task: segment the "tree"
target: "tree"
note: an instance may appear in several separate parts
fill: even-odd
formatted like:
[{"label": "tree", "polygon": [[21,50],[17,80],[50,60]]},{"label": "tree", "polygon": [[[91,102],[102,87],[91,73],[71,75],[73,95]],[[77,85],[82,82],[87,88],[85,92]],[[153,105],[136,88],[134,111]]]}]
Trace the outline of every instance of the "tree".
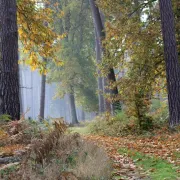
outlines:
[{"label": "tree", "polygon": [[52,64],[49,71],[48,80],[50,82],[59,82],[59,85],[57,89],[56,97],[62,97],[67,94],[72,96],[73,95],[75,100],[74,104],[77,106],[82,107],[84,111],[88,112],[97,111],[97,97],[96,93],[97,87],[95,74],[96,70],[94,60],[95,55],[94,46],[95,44],[93,30],[94,30],[93,25],[92,19],[90,15],[91,13],[88,1],[80,0],[75,1],[71,0],[67,2],[68,1],[60,1],[58,8],[65,13],[63,19],[56,18],[56,27],[55,25],[56,32],[67,33],[66,38],[61,41],[61,49],[57,53],[58,57],[63,61],[64,65],[61,67],[57,67]]},{"label": "tree", "polygon": [[174,20],[174,16],[172,8],[172,4],[171,0],[159,0],[161,19],[162,26],[162,30],[164,45],[164,51],[166,66],[167,85],[168,93],[169,113],[170,118],[169,121],[170,126],[172,127],[179,124],[180,122],[180,68],[178,60],[178,53],[176,44],[175,27]]},{"label": "tree", "polygon": [[[60,35],[54,32],[53,27],[54,20],[53,19],[53,10],[48,7],[49,3],[41,1],[23,0],[18,1],[18,18],[19,30],[20,40],[22,45],[21,52],[24,55],[19,62],[30,66],[32,70],[38,69],[42,76],[41,86],[40,103],[40,109],[39,118],[40,120],[44,119],[45,97],[45,93],[47,68],[48,59],[56,63],[57,66],[62,65],[61,61],[56,57],[55,53],[59,47],[59,41],[64,38],[64,35]],[[61,16],[59,12],[59,18]]]},{"label": "tree", "polygon": [[0,48],[1,57],[0,66],[0,114],[7,114],[11,116],[12,120],[19,120],[20,118],[20,110],[19,89],[19,84],[18,51],[18,38],[17,17],[16,0],[0,0],[0,10],[1,8],[0,15]]},{"label": "tree", "polygon": [[[41,122],[44,118],[45,104],[46,89],[46,74],[43,73],[41,77],[41,90],[40,94],[41,92],[40,97],[40,108],[39,119]],[[47,62],[47,61],[44,57],[44,61]]]},{"label": "tree", "polygon": [[[51,8],[44,7],[44,2],[42,1],[23,0],[19,0],[18,2],[17,0],[17,15],[18,23],[19,39],[21,42],[23,47],[20,51],[24,53],[25,57],[20,59],[20,63],[24,63],[30,66],[32,70],[39,69],[39,73],[46,72],[46,64],[42,59],[42,57],[51,60],[57,64],[58,65],[62,65],[62,62],[57,58],[56,53],[57,49],[60,49],[59,44],[60,46],[60,40],[62,40],[65,36],[65,34],[57,34],[54,30],[54,25],[53,27],[54,21],[53,16],[54,14]],[[59,18],[61,17],[63,13],[59,13]],[[45,21],[49,25],[47,26],[44,25]]]},{"label": "tree", "polygon": [[[44,118],[45,105],[46,89],[46,75],[43,71],[41,78],[41,87],[40,102],[40,108],[39,119],[41,122]],[[45,65],[45,69],[46,67],[47,59],[43,57],[43,61]],[[47,27],[48,27],[48,23],[46,22],[44,22],[44,26]],[[44,4],[45,8],[48,8],[48,4],[46,3]]]},{"label": "tree", "polygon": [[[102,48],[101,50],[105,55],[109,51],[102,46],[102,42],[105,38],[105,31],[101,17],[99,9],[95,3],[95,1],[93,0],[89,0],[91,7],[92,12],[94,20],[94,24],[97,37],[100,41],[101,47]],[[116,97],[113,97],[118,95],[118,90],[116,84],[116,79],[114,71],[115,70],[111,67],[109,67],[108,70],[107,78],[108,82],[108,86],[111,86],[109,85],[113,84],[113,88],[112,86],[109,92],[113,99]],[[113,102],[111,107],[112,107],[111,111],[113,112],[116,108],[117,110],[117,103],[120,107],[120,105],[118,101],[114,101],[116,102]]]},{"label": "tree", "polygon": [[72,88],[71,93],[68,94],[70,108],[71,120],[72,124],[77,124],[78,122],[78,120],[76,110],[75,99],[73,87]]},{"label": "tree", "polygon": [[[162,38],[160,32],[159,10],[156,8],[156,4],[142,1],[138,1],[127,0],[122,2],[107,0],[98,0],[98,4],[106,17],[106,38],[104,42],[105,48],[109,50],[109,54],[103,58],[103,65],[110,64],[114,67],[118,77],[116,81],[118,86],[119,92],[117,99],[123,102],[123,108],[128,116],[135,120],[138,125],[141,129],[147,129],[152,121],[152,119],[149,112],[152,98],[155,98],[156,94],[162,92],[161,89],[164,90],[165,80],[165,73],[163,53],[162,42]],[[145,20],[141,17],[146,13]]]},{"label": "tree", "polygon": [[[105,102],[103,94],[104,90],[103,80],[103,76],[102,78],[101,75],[99,68],[97,71],[99,72],[97,72],[98,74],[98,92],[99,90],[98,94],[99,110],[99,112],[100,114],[104,112],[105,112]],[[101,47],[101,43],[99,38],[97,34],[97,32],[95,29],[96,39],[96,60],[97,64],[100,64],[101,62],[101,56],[102,52],[100,51],[102,51]]]}]

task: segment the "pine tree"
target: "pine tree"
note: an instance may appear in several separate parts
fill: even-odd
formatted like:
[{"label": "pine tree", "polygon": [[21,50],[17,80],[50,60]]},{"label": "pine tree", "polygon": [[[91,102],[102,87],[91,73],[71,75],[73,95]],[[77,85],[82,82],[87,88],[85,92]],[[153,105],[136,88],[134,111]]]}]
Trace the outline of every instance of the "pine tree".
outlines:
[{"label": "pine tree", "polygon": [[16,0],[0,0],[0,53],[1,57],[0,66],[0,114],[7,114],[11,116],[12,120],[19,120],[20,118],[20,111],[19,90],[19,77],[18,56],[18,36],[17,19],[17,15]]}]

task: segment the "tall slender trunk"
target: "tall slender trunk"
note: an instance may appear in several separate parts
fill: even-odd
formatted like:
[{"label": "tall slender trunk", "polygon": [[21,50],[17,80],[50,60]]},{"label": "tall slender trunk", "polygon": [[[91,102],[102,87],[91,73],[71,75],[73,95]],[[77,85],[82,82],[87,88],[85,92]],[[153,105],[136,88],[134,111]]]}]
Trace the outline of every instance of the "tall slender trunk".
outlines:
[{"label": "tall slender trunk", "polygon": [[[97,34],[97,35],[100,40],[100,42],[105,39],[105,31],[101,17],[101,15],[99,10],[97,6],[96,5],[94,0],[89,0],[91,7],[92,13],[94,20],[95,27]],[[109,68],[109,72],[107,78],[107,82],[109,86],[111,83],[115,83],[116,81],[114,70],[113,68]],[[113,89],[109,91],[112,96],[114,96],[118,95],[118,91],[117,86],[113,86],[115,87]],[[110,110],[113,111],[114,111],[115,108],[116,110],[116,103],[118,102],[113,102],[112,106],[110,107],[114,107]],[[101,42],[101,47],[102,51],[105,54],[106,53],[104,48],[102,48],[102,43]]]},{"label": "tall slender trunk", "polygon": [[[103,77],[101,77],[100,72],[100,70],[98,70],[98,91],[99,89],[98,96],[99,108],[99,112],[100,114],[104,112],[105,110],[104,101],[103,90],[104,92],[103,87]],[[99,38],[98,37],[96,30],[95,29],[96,35],[96,60],[97,64],[101,63],[101,43]]]},{"label": "tall slender trunk", "polygon": [[[46,75],[44,74],[42,74],[41,81],[41,90],[40,94],[41,92],[40,97],[40,110],[39,119],[41,122],[44,118],[45,110],[45,102],[46,88]],[[46,61],[45,57],[44,60],[45,61]]]},{"label": "tall slender trunk", "polygon": [[[40,103],[40,108],[39,121],[42,121],[44,119],[45,113],[45,103],[46,89],[46,75],[44,74],[42,74],[41,81],[41,88]],[[49,5],[46,1],[45,3],[45,8],[48,8],[49,6]],[[47,28],[48,24],[47,22],[46,22],[44,22],[44,26],[46,26]],[[46,64],[47,60],[47,59],[43,57],[43,60]]]},{"label": "tall slender trunk", "polygon": [[70,111],[71,120],[72,124],[77,124],[78,122],[76,110],[75,100],[74,95],[74,93],[70,93],[69,96]]},{"label": "tall slender trunk", "polygon": [[[77,124],[78,122],[78,120],[76,110],[75,99],[74,94],[74,90],[73,86],[70,85],[70,92],[71,93],[67,94],[69,99],[70,115],[71,123],[73,124]],[[69,41],[69,37],[68,34],[71,28],[71,13],[69,9],[65,16],[65,22],[63,30],[64,28],[64,32],[67,32],[67,37],[66,35],[65,41],[68,43],[73,43]],[[65,6],[67,7],[68,4],[67,3],[69,2],[65,1]]]},{"label": "tall slender trunk", "polygon": [[17,15],[16,0],[0,0],[0,51],[1,55],[0,66],[0,114],[8,114],[11,116],[12,120],[19,120],[20,118],[20,111],[19,90],[19,77],[18,56],[18,38],[17,19]]},{"label": "tall slender trunk", "polygon": [[172,4],[171,0],[159,0],[160,8],[162,31],[164,43],[164,53],[165,57],[166,69],[167,85],[168,93],[169,113],[170,117],[169,121],[170,127],[180,124],[180,66],[178,60],[178,54],[177,50],[175,33],[174,16],[172,8]]},{"label": "tall slender trunk", "polygon": [[82,111],[82,115],[81,113],[82,119],[81,117],[82,121],[85,121],[85,113],[83,109]]}]

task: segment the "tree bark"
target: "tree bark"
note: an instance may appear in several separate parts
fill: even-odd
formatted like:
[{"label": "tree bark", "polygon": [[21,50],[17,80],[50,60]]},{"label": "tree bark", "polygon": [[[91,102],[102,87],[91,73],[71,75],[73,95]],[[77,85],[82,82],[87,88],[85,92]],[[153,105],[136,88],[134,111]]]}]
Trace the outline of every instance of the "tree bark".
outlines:
[{"label": "tree bark", "polygon": [[[103,77],[101,77],[100,72],[100,70],[98,70],[98,91],[99,89],[98,96],[99,108],[99,112],[100,114],[104,112],[105,112],[104,100],[103,91],[104,87],[103,89]],[[101,43],[99,38],[98,37],[97,32],[95,29],[96,35],[96,61],[98,65],[101,61],[101,52],[102,54],[101,49]]]},{"label": "tree bark", "polygon": [[177,50],[175,33],[174,16],[172,8],[172,4],[171,0],[159,0],[161,18],[162,30],[164,45],[164,52],[166,67],[167,86],[168,92],[169,113],[169,121],[170,127],[180,124],[180,66],[178,60],[178,54]]},{"label": "tree bark", "polygon": [[[44,74],[42,74],[41,83],[41,88],[40,103],[40,108],[39,121],[40,121],[44,120],[45,108],[45,103],[46,89],[46,75]],[[45,2],[45,8],[48,8],[49,6],[47,2]],[[43,57],[43,60],[46,64],[47,60],[47,59]],[[45,21],[44,24],[47,28],[48,25],[47,21],[46,23]]]},{"label": "tree bark", "polygon": [[[39,119],[41,122],[44,118],[45,106],[45,102],[46,88],[46,75],[44,74],[42,74],[41,83],[41,88],[40,103],[40,110]],[[45,61],[46,61],[45,57],[44,60]]]},{"label": "tree bark", "polygon": [[76,111],[76,107],[75,102],[74,93],[70,93],[69,95],[69,99],[70,109],[71,121],[73,125],[76,124],[78,124],[77,114]]},{"label": "tree bark", "polygon": [[[94,19],[95,31],[96,29],[97,36],[100,40],[101,44],[101,49],[104,54],[106,53],[104,48],[102,46],[102,40],[106,39],[105,38],[105,31],[101,17],[100,11],[99,10],[97,6],[96,5],[94,0],[89,0],[92,12],[92,14]],[[108,85],[111,83],[115,83],[116,81],[114,70],[113,68],[109,68],[108,76],[107,77],[107,81]],[[116,85],[112,90],[109,91],[112,96],[114,96],[118,95],[118,90]],[[113,112],[116,107],[116,103],[118,102],[113,102],[111,107],[114,107],[110,110]]]},{"label": "tree bark", "polygon": [[0,31],[0,51],[1,55],[0,66],[0,114],[8,114],[11,116],[12,120],[19,120],[20,118],[20,111],[19,90],[19,77],[18,56],[18,36],[17,19],[17,15],[16,0],[0,0],[0,26],[1,24]]}]

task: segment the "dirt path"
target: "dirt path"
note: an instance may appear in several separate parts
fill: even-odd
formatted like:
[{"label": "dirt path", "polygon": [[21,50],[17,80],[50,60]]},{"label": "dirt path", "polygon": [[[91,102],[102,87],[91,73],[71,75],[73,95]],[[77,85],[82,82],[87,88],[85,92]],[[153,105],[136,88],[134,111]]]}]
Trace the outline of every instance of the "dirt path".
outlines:
[{"label": "dirt path", "polygon": [[114,170],[112,179],[121,180],[138,180],[149,179],[143,172],[143,171],[138,168],[134,163],[132,159],[127,156],[123,155],[121,155],[118,153],[118,149],[120,148],[121,143],[120,138],[105,137],[99,136],[94,136],[90,135],[92,136],[84,136],[85,139],[90,141],[94,143],[100,147],[104,148],[108,155],[113,161],[113,166]]}]

